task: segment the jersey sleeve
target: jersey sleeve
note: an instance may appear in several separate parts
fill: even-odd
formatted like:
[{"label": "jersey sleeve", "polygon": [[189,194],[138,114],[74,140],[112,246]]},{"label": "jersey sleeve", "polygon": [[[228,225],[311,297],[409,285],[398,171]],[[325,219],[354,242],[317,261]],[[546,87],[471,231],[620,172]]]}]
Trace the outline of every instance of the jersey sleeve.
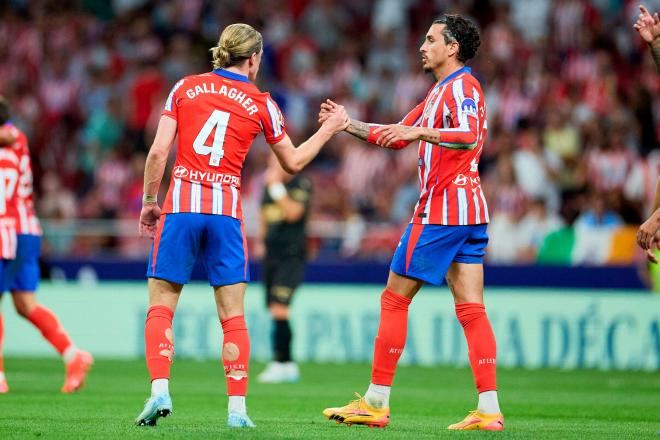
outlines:
[{"label": "jersey sleeve", "polygon": [[260,114],[261,121],[266,142],[271,145],[278,143],[285,137],[286,133],[284,119],[283,115],[279,107],[268,93],[265,100],[265,107],[261,109]]},{"label": "jersey sleeve", "polygon": [[407,114],[403,118],[399,123],[400,125],[411,126],[416,127],[420,125],[426,101],[423,101],[418,104]]},{"label": "jersey sleeve", "polygon": [[[416,127],[420,125],[425,105],[425,101],[423,101],[418,104],[407,114],[404,117],[399,123],[401,125]],[[366,141],[375,145],[380,135],[375,133],[375,130],[381,125],[377,124],[369,124],[369,134]],[[388,148],[393,149],[402,149],[411,143],[410,142],[404,141],[398,141],[391,144]]]},{"label": "jersey sleeve", "polygon": [[[454,149],[466,149],[470,150],[476,147],[478,143],[478,122],[479,116],[478,105],[481,98],[475,87],[469,83],[465,83],[463,79],[459,78],[453,82],[451,88],[448,87],[444,93],[448,95],[444,100],[447,104],[449,115],[452,120],[452,128],[443,128],[437,129],[440,135],[440,140],[438,144],[443,147]],[[444,112],[442,108],[438,108],[439,119],[436,115],[436,119],[442,121]]]},{"label": "jersey sleeve", "polygon": [[179,90],[184,83],[185,79],[181,79],[174,85],[167,99],[163,110],[162,115],[170,117],[174,119],[174,120],[178,120],[178,105],[180,97],[179,94],[180,94]]}]

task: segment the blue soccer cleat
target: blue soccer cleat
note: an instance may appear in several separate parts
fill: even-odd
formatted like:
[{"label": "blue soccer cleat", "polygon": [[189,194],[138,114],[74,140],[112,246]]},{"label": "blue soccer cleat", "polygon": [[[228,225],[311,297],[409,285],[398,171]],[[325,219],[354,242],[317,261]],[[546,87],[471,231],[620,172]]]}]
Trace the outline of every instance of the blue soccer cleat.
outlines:
[{"label": "blue soccer cleat", "polygon": [[150,397],[145,403],[145,407],[138,417],[136,418],[135,423],[138,426],[156,426],[157,419],[161,417],[168,417],[172,412],[172,401],[169,394],[161,394],[159,395]]},{"label": "blue soccer cleat", "polygon": [[242,414],[237,412],[231,412],[228,414],[227,425],[228,427],[239,428],[252,428],[257,427],[246,414]]}]

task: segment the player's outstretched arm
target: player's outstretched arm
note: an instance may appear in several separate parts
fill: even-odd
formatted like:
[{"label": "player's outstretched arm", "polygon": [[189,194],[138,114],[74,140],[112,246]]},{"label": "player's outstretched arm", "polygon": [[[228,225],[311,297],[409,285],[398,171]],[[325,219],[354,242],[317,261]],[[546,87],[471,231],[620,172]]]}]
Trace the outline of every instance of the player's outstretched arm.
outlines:
[{"label": "player's outstretched arm", "polygon": [[398,149],[414,141],[423,141],[446,148],[458,150],[470,150],[476,147],[477,143],[476,123],[462,129],[440,129],[424,127],[402,125],[402,124],[383,125],[375,128],[369,138],[375,138],[375,143],[384,147]]},{"label": "player's outstretched arm", "polygon": [[144,185],[143,205],[140,217],[139,228],[140,235],[154,238],[161,210],[157,202],[157,196],[164,172],[169,153],[177,132],[177,121],[167,116],[161,116],[154,141],[149,151],[145,164]]},{"label": "player's outstretched arm", "polygon": [[300,171],[317,156],[321,149],[335,134],[345,130],[350,121],[343,107],[325,120],[317,132],[296,148],[287,134],[279,143],[270,146],[282,167],[287,173],[294,174]]},{"label": "player's outstretched arm", "polygon": [[[401,139],[397,141],[386,144],[379,141],[382,136],[378,133],[385,127],[393,127],[389,125],[384,125],[367,123],[350,118],[350,122],[345,131],[350,134],[364,141],[374,144],[393,149],[402,149],[415,139],[411,138],[410,140]],[[404,129],[410,129],[416,126],[417,121],[423,109],[423,103],[420,104],[407,115],[400,124]],[[322,123],[336,111],[343,107],[328,99],[321,106],[318,121]]]},{"label": "player's outstretched arm", "polygon": [[649,44],[656,67],[660,74],[660,17],[657,12],[651,15],[644,5],[639,5],[640,14],[636,22],[633,27],[640,35],[645,42]]}]

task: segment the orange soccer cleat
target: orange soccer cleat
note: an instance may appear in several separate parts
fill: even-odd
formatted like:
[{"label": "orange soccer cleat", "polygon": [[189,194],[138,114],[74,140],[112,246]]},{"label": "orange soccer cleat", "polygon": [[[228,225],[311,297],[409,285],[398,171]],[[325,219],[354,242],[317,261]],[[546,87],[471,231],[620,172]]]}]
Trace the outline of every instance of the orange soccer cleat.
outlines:
[{"label": "orange soccer cleat", "polygon": [[323,411],[324,416],[330,420],[345,424],[349,426],[354,425],[364,425],[372,427],[385,428],[389,423],[390,414],[389,407],[383,408],[375,408],[371,406],[366,402],[365,398],[356,393],[357,399],[353,400],[343,407],[327,408]]},{"label": "orange soccer cleat", "polygon": [[66,365],[66,372],[65,381],[61,389],[61,392],[66,393],[72,393],[77,391],[83,387],[87,374],[93,363],[93,358],[90,353],[83,351],[78,351],[71,362]]},{"label": "orange soccer cleat", "polygon": [[504,430],[504,418],[501,413],[491,414],[485,414],[476,410],[470,412],[462,421],[448,426],[448,429],[453,430],[477,430],[500,431]]}]

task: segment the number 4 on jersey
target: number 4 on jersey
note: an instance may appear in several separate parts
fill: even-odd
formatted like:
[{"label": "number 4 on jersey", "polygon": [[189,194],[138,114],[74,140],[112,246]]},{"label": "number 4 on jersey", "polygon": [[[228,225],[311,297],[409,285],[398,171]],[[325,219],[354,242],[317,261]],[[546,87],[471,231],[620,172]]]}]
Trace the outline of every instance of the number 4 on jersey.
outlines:
[{"label": "number 4 on jersey", "polygon": [[[210,155],[209,166],[219,167],[220,159],[224,157],[224,151],[223,147],[226,131],[229,121],[230,113],[218,110],[214,110],[196,137],[193,143],[194,150],[197,154],[204,155]],[[215,132],[212,145],[210,147],[205,144],[211,134],[214,128]]]}]

